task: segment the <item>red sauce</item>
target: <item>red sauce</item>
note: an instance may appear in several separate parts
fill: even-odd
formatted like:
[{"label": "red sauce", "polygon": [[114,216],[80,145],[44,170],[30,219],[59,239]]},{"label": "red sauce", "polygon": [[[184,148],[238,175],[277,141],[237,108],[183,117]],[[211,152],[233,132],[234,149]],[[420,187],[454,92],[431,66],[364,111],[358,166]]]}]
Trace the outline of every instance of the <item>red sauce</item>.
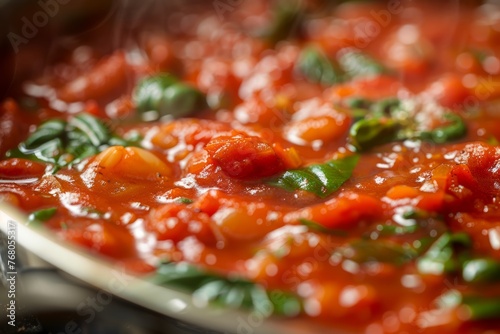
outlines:
[{"label": "red sauce", "polygon": [[[500,162],[498,105],[500,72],[498,19],[500,8],[492,4],[475,7],[417,5],[410,1],[367,4],[354,2],[330,7],[318,0],[304,3],[296,28],[287,27],[282,37],[272,27],[280,18],[274,5],[264,1],[247,1],[220,19],[220,13],[208,6],[183,17],[182,32],[175,24],[139,35],[138,50],[128,46],[103,54],[103,44],[93,42],[94,36],[26,82],[24,92],[3,101],[0,107],[0,197],[28,213],[54,208],[54,213],[37,222],[62,238],[117,261],[142,274],[153,273],[161,260],[183,261],[224,276],[236,275],[271,289],[281,289],[299,297],[304,307],[298,316],[336,328],[348,328],[361,333],[478,333],[500,327],[500,207]],[[65,153],[56,164],[27,153],[13,158],[13,150],[27,144],[43,122],[56,118],[74,125],[75,112],[83,111],[108,125],[107,129],[128,142],[101,141],[79,161],[69,164],[80,153],[53,151],[54,155]],[[141,79],[169,72],[177,81],[199,91],[205,105],[191,108],[184,95],[176,101],[165,85],[163,107],[150,98],[139,97]],[[338,163],[356,155],[359,159],[344,180],[329,188],[343,171],[324,172],[324,164],[331,161]],[[180,116],[148,122],[139,99],[174,114],[192,108]],[[470,242],[452,241],[439,249],[440,240],[464,232]],[[446,308],[440,302],[450,292],[464,299]],[[314,49],[313,61],[304,61],[307,48]],[[291,185],[278,184],[287,175],[296,181]],[[388,97],[397,100],[393,106],[380,106]],[[35,112],[24,106],[26,100],[36,103]],[[267,37],[257,36],[258,27],[267,29]],[[490,313],[478,310],[480,305],[490,305]],[[178,19],[182,13],[176,12],[168,20]],[[66,124],[66,134],[77,130]],[[483,260],[492,265],[481,271]],[[60,135],[65,144],[73,139]]]}]

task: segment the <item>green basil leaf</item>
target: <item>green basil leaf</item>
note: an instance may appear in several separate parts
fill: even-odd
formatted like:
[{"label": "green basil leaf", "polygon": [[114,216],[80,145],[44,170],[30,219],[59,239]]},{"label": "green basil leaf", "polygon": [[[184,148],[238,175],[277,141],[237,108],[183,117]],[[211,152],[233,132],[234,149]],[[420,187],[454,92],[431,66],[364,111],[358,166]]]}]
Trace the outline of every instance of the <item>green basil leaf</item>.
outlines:
[{"label": "green basil leaf", "polygon": [[161,116],[169,115],[175,118],[187,116],[196,111],[203,109],[206,103],[204,96],[199,90],[185,83],[177,83],[164,90],[163,95],[164,96],[163,103],[158,110]]},{"label": "green basil leaf", "polygon": [[32,133],[25,141],[23,146],[27,149],[32,149],[37,147],[47,142],[60,137],[64,133],[66,125],[65,121],[58,119],[52,119],[41,124],[34,133]]},{"label": "green basil leaf", "polygon": [[300,313],[302,306],[301,300],[295,295],[278,290],[273,290],[267,291],[260,285],[241,278],[230,277],[226,277],[213,273],[205,271],[185,262],[175,263],[169,262],[160,265],[155,275],[150,278],[151,281],[157,284],[175,287],[192,293],[195,300],[206,303],[214,303],[225,307],[236,308],[244,308],[257,311],[264,316],[268,316],[272,314],[288,316],[294,316]]},{"label": "green basil leaf", "polygon": [[456,290],[448,290],[436,299],[436,304],[439,309],[451,309],[462,308],[463,312],[460,312],[470,320],[495,320],[500,318],[500,298],[493,296],[488,296],[488,297],[476,295],[468,295]]},{"label": "green basil leaf", "polygon": [[336,250],[332,255],[335,262],[342,260],[349,260],[361,264],[373,262],[388,263],[388,264],[401,265],[415,258],[417,254],[413,249],[389,242],[385,241],[361,240],[357,240]]},{"label": "green basil leaf", "polygon": [[386,117],[393,117],[394,115],[394,111],[398,109],[400,107],[401,101],[397,98],[386,98],[373,103],[370,107],[370,111],[373,116],[377,118]]},{"label": "green basil leaf", "polygon": [[376,76],[382,74],[390,72],[380,63],[373,58],[357,49],[353,48],[347,48],[339,51],[339,62],[340,66],[347,75],[352,78],[372,76]]},{"label": "green basil leaf", "polygon": [[157,110],[163,98],[163,92],[165,89],[178,82],[176,78],[170,74],[166,73],[160,73],[155,75],[147,77],[141,80],[137,86],[134,91],[133,98],[134,101],[138,110],[143,112],[153,110]]},{"label": "green basil leaf", "polygon": [[286,171],[280,176],[271,180],[268,184],[283,188],[289,191],[302,190],[310,192],[322,198],[327,197],[341,187],[351,176],[353,171],[357,164],[359,159],[359,155],[353,155],[340,159],[332,160],[322,164],[316,164],[300,169]]},{"label": "green basil leaf", "polygon": [[467,132],[467,128],[465,123],[461,117],[455,114],[451,113],[447,113],[442,117],[446,120],[450,121],[450,124],[425,132],[421,133],[420,137],[425,140],[429,140],[439,144],[448,142],[459,139],[465,136]]},{"label": "green basil leaf", "polygon": [[462,270],[462,275],[463,279],[467,282],[476,283],[481,283],[496,282],[500,281],[500,262],[494,259],[490,258],[475,258],[464,262]]},{"label": "green basil leaf", "polygon": [[372,101],[362,97],[350,97],[345,100],[345,103],[348,108],[355,109],[364,109],[368,110],[372,104],[374,102]]},{"label": "green basil leaf", "polygon": [[274,313],[290,317],[292,317],[300,314],[302,310],[302,305],[301,300],[294,295],[290,293],[284,291],[278,290],[273,290],[268,293],[269,299],[274,308]]},{"label": "green basil leaf", "polygon": [[57,208],[53,207],[51,208],[41,209],[30,214],[28,218],[29,223],[44,222],[51,218],[57,212]]},{"label": "green basil leaf", "polygon": [[299,222],[303,225],[308,227],[308,229],[314,231],[322,233],[335,235],[342,236],[347,236],[347,232],[343,230],[340,230],[327,228],[320,224],[314,221],[302,218],[303,219],[299,219]]},{"label": "green basil leaf", "polygon": [[19,147],[20,151],[27,156],[33,155],[36,160],[43,162],[56,164],[58,162],[64,151],[63,143],[61,139],[55,138],[42,144],[38,147],[34,149],[30,150],[25,150],[23,143]]},{"label": "green basil leaf", "polygon": [[98,147],[103,144],[108,142],[111,137],[110,129],[99,119],[89,114],[85,113],[76,114],[68,123],[73,129],[68,130],[71,132],[71,130],[78,130],[87,136],[90,142],[93,146]]},{"label": "green basil leaf", "polygon": [[469,296],[463,296],[462,301],[462,305],[466,310],[466,314],[469,316],[470,320],[498,320],[500,317],[500,298],[496,297]]},{"label": "green basil leaf", "polygon": [[337,83],[342,82],[342,74],[339,69],[335,67],[331,60],[321,51],[314,47],[308,47],[303,49],[296,64],[296,70],[304,76],[308,80],[313,83],[321,84],[325,86],[329,86]]},{"label": "green basil leaf", "polygon": [[195,88],[187,84],[181,82],[173,76],[167,73],[161,73],[147,77],[140,81],[134,91],[133,99],[137,109],[145,120],[154,120],[167,115],[176,118],[187,116],[192,113],[206,107],[206,100],[203,94]]},{"label": "green basil leaf", "polygon": [[399,123],[389,118],[373,118],[369,119],[363,119],[358,121],[351,126],[348,139],[357,151],[365,151],[377,146],[388,143],[398,139],[398,134],[401,127]]},{"label": "green basil leaf", "polygon": [[297,0],[280,1],[273,10],[273,18],[270,25],[265,30],[262,37],[266,39],[269,44],[273,45],[283,40],[296,36],[300,32],[304,17],[304,9],[301,1]]},{"label": "green basil leaf", "polygon": [[182,204],[189,204],[193,203],[193,200],[188,198],[182,197],[178,197],[180,198],[176,198],[176,201]]},{"label": "green basil leaf", "polygon": [[110,146],[119,144],[124,146],[128,146],[135,143],[119,138],[111,133],[110,129],[103,121],[98,118],[86,113],[79,113],[71,118],[68,122],[57,119],[50,120],[43,123],[23,142],[19,144],[17,148],[7,152],[6,156],[10,158],[22,158],[47,163],[53,164],[52,172],[56,173],[60,168],[70,166],[98,153]]},{"label": "green basil leaf", "polygon": [[441,275],[445,273],[449,273],[457,271],[461,265],[459,257],[461,249],[468,249],[471,245],[471,238],[465,233],[457,233],[453,234],[449,232],[445,232],[439,237],[423,255],[416,261],[417,268],[420,273],[427,274]]},{"label": "green basil leaf", "polygon": [[387,98],[376,102],[372,102],[358,98],[345,102],[350,106],[353,117],[355,121],[350,130],[348,140],[357,151],[364,151],[369,150],[377,146],[396,141],[400,141],[408,139],[419,139],[429,141],[440,144],[459,139],[466,135],[467,131],[466,125],[461,117],[450,112],[444,113],[443,119],[447,124],[443,126],[427,131],[418,130],[418,123],[411,116],[409,111],[403,109],[401,100],[396,98]]},{"label": "green basil leaf", "polygon": [[387,225],[381,224],[376,226],[376,230],[379,232],[381,236],[393,236],[409,234],[415,233],[419,229],[418,225],[401,226]]}]

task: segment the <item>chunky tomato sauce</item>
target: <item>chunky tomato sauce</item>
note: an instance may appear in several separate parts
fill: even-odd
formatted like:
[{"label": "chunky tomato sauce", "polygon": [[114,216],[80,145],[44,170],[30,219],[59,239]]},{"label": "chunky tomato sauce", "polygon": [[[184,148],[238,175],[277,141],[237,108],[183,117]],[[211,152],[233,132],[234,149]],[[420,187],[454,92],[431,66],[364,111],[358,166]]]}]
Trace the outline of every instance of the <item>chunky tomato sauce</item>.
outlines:
[{"label": "chunky tomato sauce", "polygon": [[498,99],[500,95],[499,23],[500,7],[489,3],[471,8],[454,4],[419,5],[412,1],[331,4],[326,1],[290,2],[242,1],[235,7],[213,4],[167,14],[168,24],[139,31],[133,42],[112,51],[100,36],[91,36],[18,88],[20,92],[0,105],[0,197],[30,215],[29,224],[46,228],[65,240],[116,261],[141,275],[153,275],[162,264],[188,263],[198,270],[226,278],[231,285],[233,276],[272,291],[281,291],[296,302],[288,311],[274,302],[279,317],[296,317],[361,333],[480,333],[500,327],[500,165]]}]

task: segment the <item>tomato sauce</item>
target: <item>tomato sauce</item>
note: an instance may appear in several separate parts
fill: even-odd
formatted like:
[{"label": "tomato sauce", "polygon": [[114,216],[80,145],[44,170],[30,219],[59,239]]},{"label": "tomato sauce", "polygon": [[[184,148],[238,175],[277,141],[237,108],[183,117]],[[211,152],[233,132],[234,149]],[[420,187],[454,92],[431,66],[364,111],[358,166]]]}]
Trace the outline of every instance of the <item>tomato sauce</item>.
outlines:
[{"label": "tomato sauce", "polygon": [[45,228],[65,240],[120,263],[140,275],[154,275],[161,263],[188,263],[198,269],[227,278],[236,277],[271,291],[282,290],[300,302],[300,309],[280,314],[362,333],[479,333],[500,328],[500,148],[499,87],[500,69],[498,16],[500,7],[491,3],[472,6],[455,3],[431,4],[402,1],[332,4],[327,1],[286,2],[246,1],[230,12],[205,5],[187,15],[176,11],[167,19],[180,23],[138,32],[136,43],[109,50],[93,35],[23,84],[18,93],[0,104],[0,199],[30,214],[29,224]]}]

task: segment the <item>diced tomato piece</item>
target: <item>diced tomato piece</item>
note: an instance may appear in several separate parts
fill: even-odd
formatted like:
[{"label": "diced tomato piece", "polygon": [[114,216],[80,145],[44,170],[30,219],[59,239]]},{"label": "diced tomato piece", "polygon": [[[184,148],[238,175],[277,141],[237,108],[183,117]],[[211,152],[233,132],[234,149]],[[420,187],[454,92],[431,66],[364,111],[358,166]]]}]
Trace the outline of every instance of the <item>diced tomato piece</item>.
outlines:
[{"label": "diced tomato piece", "polygon": [[279,172],[284,171],[284,164],[271,145],[256,137],[239,134],[232,136],[222,136],[212,139],[205,147],[211,157],[222,170],[230,176],[235,178],[246,179],[258,178],[271,176]]},{"label": "diced tomato piece", "polygon": [[472,143],[466,145],[460,153],[460,156],[456,158],[459,162],[467,166],[467,168],[464,166],[459,168],[455,168],[454,172],[461,182],[467,186],[472,187],[477,187],[477,189],[488,194],[499,194],[500,175],[498,172],[500,169],[500,149],[483,143]]}]

